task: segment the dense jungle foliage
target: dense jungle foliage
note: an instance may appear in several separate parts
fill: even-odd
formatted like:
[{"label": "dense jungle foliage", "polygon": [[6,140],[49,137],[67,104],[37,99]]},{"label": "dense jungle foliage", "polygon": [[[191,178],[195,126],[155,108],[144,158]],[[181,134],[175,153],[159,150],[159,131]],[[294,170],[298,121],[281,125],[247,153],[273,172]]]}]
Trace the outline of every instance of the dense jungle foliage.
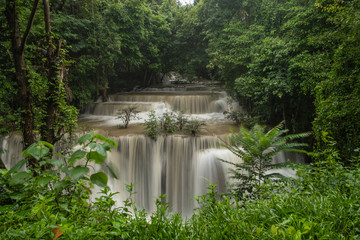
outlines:
[{"label": "dense jungle foliage", "polygon": [[[360,142],[359,63],[359,0],[256,0],[252,1],[238,0],[200,0],[191,5],[182,6],[174,0],[122,0],[48,1],[50,19],[46,21],[45,8],[37,1],[24,0],[20,1],[0,0],[1,30],[0,36],[1,68],[0,116],[1,132],[5,133],[18,127],[32,126],[31,131],[40,131],[43,136],[42,140],[54,143],[61,137],[64,131],[71,131],[76,124],[77,110],[70,106],[75,106],[80,110],[102,95],[104,101],[109,91],[131,90],[134,86],[146,86],[160,82],[167,72],[178,71],[189,79],[203,78],[220,80],[226,84],[231,93],[246,109],[250,117],[258,119],[262,122],[274,125],[285,119],[287,128],[292,132],[314,131],[314,145],[319,151],[325,149],[324,134],[334,140],[342,158],[348,159],[355,154]],[[11,11],[17,14],[19,33],[24,39],[23,56],[27,89],[21,88],[15,79],[18,72],[13,62],[16,50],[12,42],[11,34],[15,27],[11,22]],[[52,88],[51,77],[52,62],[57,62],[55,66],[61,79],[60,89]],[[61,54],[45,54],[54,47]],[[38,4],[31,23],[32,6]],[[51,133],[44,131],[44,123],[52,129]],[[27,146],[34,142],[34,137],[30,136]],[[24,107],[20,100],[25,98],[28,105]],[[25,97],[20,94],[20,89],[26,92]],[[10,9],[11,4],[16,4],[16,9]],[[52,113],[48,106],[54,106]],[[45,28],[48,23],[52,29]],[[35,119],[27,120],[31,115]]]},{"label": "dense jungle foliage", "polygon": [[[360,234],[359,198],[360,98],[360,0],[197,0],[191,5],[184,6],[173,0],[0,0],[0,136],[15,130],[21,131],[24,137],[25,155],[29,160],[30,171],[20,172],[18,166],[11,171],[1,170],[0,186],[0,239],[52,239],[58,234],[52,232],[59,226],[63,239],[235,239],[358,239]],[[285,127],[292,133],[312,131],[312,165],[298,170],[299,179],[279,182],[267,182],[258,186],[259,197],[245,201],[234,201],[230,195],[218,196],[210,186],[208,194],[199,198],[200,206],[191,218],[184,220],[177,214],[167,213],[167,207],[159,198],[157,212],[149,214],[135,208],[130,195],[123,208],[114,208],[113,195],[106,187],[107,176],[101,172],[88,179],[83,177],[90,171],[87,167],[75,169],[72,162],[85,158],[100,164],[111,144],[100,143],[91,145],[92,154],[82,151],[64,157],[66,165],[48,158],[54,144],[76,127],[78,112],[100,97],[105,101],[109,92],[127,90],[159,83],[172,70],[191,80],[202,78],[222,81],[233,97],[245,108],[248,117],[273,126],[285,119]],[[91,184],[101,185],[103,195],[92,204],[88,203]],[[58,166],[59,171],[51,170],[50,165]],[[40,145],[32,145],[40,138]]]},{"label": "dense jungle foliage", "polygon": [[[49,167],[42,171],[18,171],[27,162],[23,160],[9,170],[0,170],[0,239],[156,239],[358,239],[360,235],[360,171],[359,164],[354,164],[352,168],[343,166],[338,160],[338,154],[330,142],[326,160],[304,167],[297,167],[298,179],[286,178],[281,181],[266,181],[259,185],[253,184],[253,197],[241,200],[231,194],[217,194],[214,185],[210,185],[207,194],[196,198],[199,204],[190,218],[182,218],[178,213],[168,212],[168,205],[162,201],[163,195],[156,199],[157,211],[149,213],[137,208],[133,200],[133,185],[126,186],[129,195],[120,208],[113,199],[117,193],[112,193],[107,185],[108,177],[101,171],[93,173],[87,162],[103,165],[107,153],[116,143],[99,135],[87,134],[78,139],[78,144],[84,147],[66,156],[59,155],[61,159],[51,159],[48,154],[54,145],[44,142],[34,144],[24,151],[24,156],[31,156],[39,160],[40,165]],[[89,201],[94,184],[101,187],[100,194],[94,201]],[[265,135],[276,135],[281,129],[275,128]],[[111,167],[108,166],[109,177],[117,177],[111,173]],[[281,139],[280,148],[288,147]],[[258,127],[251,132],[255,134],[259,131]],[[250,154],[256,154],[252,146]],[[258,151],[264,143],[259,142]],[[48,166],[55,166],[56,171]],[[91,171],[91,177],[86,176]],[[265,162],[267,156],[263,155]]]}]

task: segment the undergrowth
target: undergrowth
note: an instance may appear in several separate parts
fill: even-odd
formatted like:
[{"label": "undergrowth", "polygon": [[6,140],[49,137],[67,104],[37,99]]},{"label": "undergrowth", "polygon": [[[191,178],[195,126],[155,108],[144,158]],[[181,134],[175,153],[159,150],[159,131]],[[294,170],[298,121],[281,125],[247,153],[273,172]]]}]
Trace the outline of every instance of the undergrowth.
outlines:
[{"label": "undergrowth", "polygon": [[[207,194],[196,198],[199,204],[192,217],[185,219],[176,213],[169,212],[167,203],[162,202],[163,195],[156,200],[157,210],[153,213],[147,213],[141,209],[137,209],[133,199],[132,186],[126,186],[130,196],[120,207],[116,206],[113,197],[118,193],[111,193],[109,186],[103,186],[99,197],[91,203],[89,198],[93,183],[86,175],[74,176],[74,172],[60,174],[60,167],[50,170],[53,175],[46,171],[35,174],[18,172],[19,169],[0,170],[0,239],[144,239],[360,239],[360,169],[357,161],[350,167],[344,166],[330,158],[312,166],[305,166],[298,168],[298,178],[274,182],[268,181],[258,187],[261,194],[255,199],[236,201],[231,194],[218,195],[215,191],[215,185],[210,185]],[[47,159],[47,163],[61,163]]]}]

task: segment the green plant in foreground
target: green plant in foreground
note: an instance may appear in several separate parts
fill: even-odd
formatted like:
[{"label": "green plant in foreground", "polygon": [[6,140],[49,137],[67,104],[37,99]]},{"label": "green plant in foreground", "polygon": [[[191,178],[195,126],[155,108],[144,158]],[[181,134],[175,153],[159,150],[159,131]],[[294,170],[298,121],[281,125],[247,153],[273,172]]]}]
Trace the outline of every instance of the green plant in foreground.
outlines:
[{"label": "green plant in foreground", "polygon": [[[100,187],[107,186],[108,177],[103,171],[95,171],[90,174],[91,168],[90,164],[103,164],[111,147],[116,146],[116,142],[97,134],[87,134],[79,138],[78,143],[83,146],[85,150],[78,150],[74,152],[68,157],[55,153],[57,159],[51,157],[50,152],[55,148],[52,144],[41,141],[30,146],[23,152],[23,156],[35,158],[40,164],[40,168],[23,171],[19,171],[26,162],[26,158],[22,160],[9,170],[1,170],[0,175],[0,190],[2,194],[0,196],[0,220],[3,224],[0,227],[0,232],[4,232],[8,236],[12,236],[16,239],[26,239],[30,237],[37,239],[45,238],[50,239],[53,229],[64,222],[64,218],[74,215],[80,214],[84,207],[90,207],[88,202],[91,192],[90,188],[94,183]],[[31,221],[38,221],[38,225],[34,226],[30,235],[26,228],[32,227]],[[68,226],[64,225],[62,230],[68,230]]]},{"label": "green plant in foreground", "polygon": [[235,166],[235,169],[230,169],[233,178],[239,181],[236,186],[235,190],[236,194],[239,198],[243,198],[245,196],[256,197],[256,191],[264,181],[266,178],[278,178],[283,176],[277,173],[266,173],[270,170],[279,168],[284,166],[284,164],[273,164],[273,157],[280,152],[285,151],[292,151],[305,152],[296,148],[307,146],[307,144],[289,141],[308,136],[310,133],[305,133],[284,135],[289,131],[283,128],[283,123],[281,123],[267,132],[266,132],[264,126],[259,125],[255,125],[251,130],[241,127],[239,133],[234,133],[228,137],[230,143],[222,145],[225,147],[241,159],[241,161],[235,163],[224,160],[220,160]]}]

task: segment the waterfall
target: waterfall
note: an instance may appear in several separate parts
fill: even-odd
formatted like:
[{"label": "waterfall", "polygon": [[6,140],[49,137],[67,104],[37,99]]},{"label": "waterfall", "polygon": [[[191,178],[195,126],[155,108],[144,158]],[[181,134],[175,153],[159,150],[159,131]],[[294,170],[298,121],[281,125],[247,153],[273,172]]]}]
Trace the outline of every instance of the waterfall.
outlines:
[{"label": "waterfall", "polygon": [[[166,194],[165,201],[170,203],[170,210],[180,212],[185,215],[190,215],[196,204],[193,196],[202,195],[210,183],[218,184],[220,191],[225,192],[226,188],[225,184],[227,180],[226,176],[227,170],[224,163],[217,160],[218,157],[227,159],[236,157],[225,150],[219,148],[218,143],[218,138],[213,136],[190,137],[178,136],[160,136],[156,141],[148,137],[144,136],[135,135],[133,136],[121,136],[118,140],[118,148],[110,153],[108,160],[118,175],[118,179],[110,179],[110,185],[113,191],[117,191],[121,193],[125,193],[125,184],[130,184],[135,183],[134,191],[136,192],[134,198],[138,207],[144,208],[151,212],[155,210],[154,199],[162,194]],[[123,201],[127,195],[119,194],[119,201]]]},{"label": "waterfall", "polygon": [[[0,149],[4,149],[4,152],[0,154],[0,158],[3,162],[6,168],[9,169],[13,166],[19,161],[23,158],[21,154],[23,149],[22,136],[21,136],[17,134],[13,134],[6,136],[0,140]],[[25,166],[24,168],[20,170],[25,170]]]},{"label": "waterfall", "polygon": [[[168,86],[167,91],[156,89],[152,89],[148,91],[117,94],[110,95],[109,102],[104,103],[97,101],[92,109],[80,120],[86,123],[94,123],[95,129],[101,129],[106,125],[106,130],[112,138],[118,142],[118,148],[111,151],[105,162],[112,167],[118,179],[109,177],[108,184],[113,192],[120,192],[114,197],[119,205],[129,196],[126,190],[126,185],[134,184],[134,200],[138,208],[143,208],[150,212],[155,211],[155,199],[165,193],[165,201],[169,203],[170,210],[178,212],[185,216],[190,216],[197,204],[193,197],[205,194],[209,184],[216,184],[218,192],[226,192],[230,181],[228,171],[231,165],[218,160],[223,159],[229,162],[237,162],[242,161],[229,151],[219,146],[219,138],[226,142],[225,135],[229,133],[229,121],[223,116],[223,111],[235,108],[241,110],[240,106],[229,102],[224,92],[211,92],[206,88],[200,92],[201,86],[175,87]],[[140,133],[135,136],[134,131],[140,127],[134,127],[134,123],[143,123],[152,109],[158,117],[168,111],[183,111],[190,118],[206,121],[208,129],[202,132],[210,135],[193,137],[180,135],[173,135],[167,136],[159,135],[156,141]],[[1,148],[6,150],[0,157],[8,169],[21,159],[22,139],[20,135],[11,135],[0,140]],[[116,128],[122,121],[116,118],[117,112],[130,106],[135,107],[140,111],[138,120],[133,120],[125,131]],[[289,156],[282,153],[273,160],[276,162],[284,162]],[[295,175],[289,170],[285,170],[284,174]],[[99,192],[96,187],[94,193]],[[290,156],[290,158],[295,158],[298,156]],[[103,169],[106,173],[109,169]],[[215,131],[218,136],[214,136]]]},{"label": "waterfall", "polygon": [[[197,204],[193,197],[204,195],[210,184],[216,184],[216,190],[221,193],[226,193],[230,180],[228,171],[233,166],[218,160],[222,159],[230,162],[237,162],[242,161],[229,151],[219,146],[220,138],[221,142],[226,141],[225,136],[210,136],[188,137],[180,135],[160,136],[155,140],[143,135],[128,135],[115,138],[119,146],[109,152],[106,163],[111,166],[118,179],[110,177],[108,184],[113,192],[119,192],[115,197],[119,205],[129,196],[126,190],[126,185],[134,184],[134,199],[138,208],[143,208],[150,212],[155,211],[155,199],[165,193],[165,201],[169,203],[170,210],[178,212],[185,216],[190,216]],[[0,155],[5,165],[9,169],[21,158],[22,138],[18,135],[11,135],[4,138],[1,142],[1,147],[8,150]],[[303,156],[295,153],[281,153],[274,158],[274,163],[284,162],[289,159],[294,159],[298,162],[303,161]],[[276,170],[286,176],[294,176],[296,171],[289,169]],[[94,193],[99,191],[95,188]],[[104,167],[105,172],[109,171]]]},{"label": "waterfall", "polygon": [[[194,114],[202,114],[216,112],[222,112],[226,109],[225,103],[220,103],[223,106],[219,107],[219,98],[221,98],[223,94],[219,93],[203,92],[187,92],[171,91],[169,92],[148,92],[119,94],[111,95],[109,96],[110,102],[125,102],[129,104],[133,104],[140,105],[145,102],[151,102],[149,103],[160,102],[164,102],[167,106],[167,107],[173,111],[182,111],[183,113]],[[111,107],[111,105],[107,103],[96,103],[103,108]],[[94,114],[99,115],[96,111]],[[114,115],[113,113],[108,115]]]}]

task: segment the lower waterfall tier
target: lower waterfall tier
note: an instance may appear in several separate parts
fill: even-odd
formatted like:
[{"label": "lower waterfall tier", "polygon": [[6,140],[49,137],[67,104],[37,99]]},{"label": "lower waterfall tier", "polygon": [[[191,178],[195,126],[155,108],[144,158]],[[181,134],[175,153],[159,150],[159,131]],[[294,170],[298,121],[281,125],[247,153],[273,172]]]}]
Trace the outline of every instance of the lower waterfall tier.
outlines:
[{"label": "lower waterfall tier", "polygon": [[[188,137],[179,135],[159,136],[156,141],[143,135],[129,135],[117,137],[118,149],[112,149],[106,160],[107,164],[111,166],[117,176],[117,179],[109,177],[108,185],[113,192],[119,192],[115,197],[119,206],[126,200],[129,195],[126,190],[126,185],[134,184],[134,200],[139,209],[145,208],[149,213],[155,211],[155,199],[161,195],[165,194],[164,201],[169,203],[170,210],[178,212],[185,216],[190,216],[197,204],[193,197],[205,194],[210,184],[216,184],[218,192],[226,192],[230,181],[228,170],[231,165],[218,160],[223,159],[229,162],[237,162],[242,161],[229,151],[219,146],[220,142],[226,141],[225,134],[220,137],[212,136]],[[21,159],[22,143],[21,135],[12,135],[0,140],[1,147],[8,150],[3,152],[0,157],[8,169],[15,165]],[[275,158],[273,162],[283,162],[290,158],[297,162],[301,161],[301,155],[292,153],[288,154],[282,153]],[[281,173],[286,176],[294,176],[295,172],[290,169],[282,169]],[[96,193],[100,190],[95,188],[92,193]],[[103,171],[108,173],[108,169],[104,167]]]},{"label": "lower waterfall tier", "polygon": [[221,158],[231,161],[235,161],[236,157],[226,150],[219,148],[217,137],[204,136],[202,137],[192,137],[174,136],[160,137],[155,141],[150,138],[143,136],[125,136],[118,139],[118,149],[109,154],[108,161],[118,175],[118,179],[111,179],[109,184],[113,192],[121,192],[117,199],[121,202],[126,199],[127,195],[125,189],[125,184],[135,184],[134,190],[136,193],[134,197],[138,207],[146,209],[151,212],[155,210],[155,199],[161,195],[166,194],[165,201],[170,203],[170,210],[180,212],[185,215],[189,215],[192,211],[196,204],[193,196],[205,194],[208,184],[213,183],[218,186],[218,191],[222,192],[226,192],[227,172],[227,165],[216,158]]}]

